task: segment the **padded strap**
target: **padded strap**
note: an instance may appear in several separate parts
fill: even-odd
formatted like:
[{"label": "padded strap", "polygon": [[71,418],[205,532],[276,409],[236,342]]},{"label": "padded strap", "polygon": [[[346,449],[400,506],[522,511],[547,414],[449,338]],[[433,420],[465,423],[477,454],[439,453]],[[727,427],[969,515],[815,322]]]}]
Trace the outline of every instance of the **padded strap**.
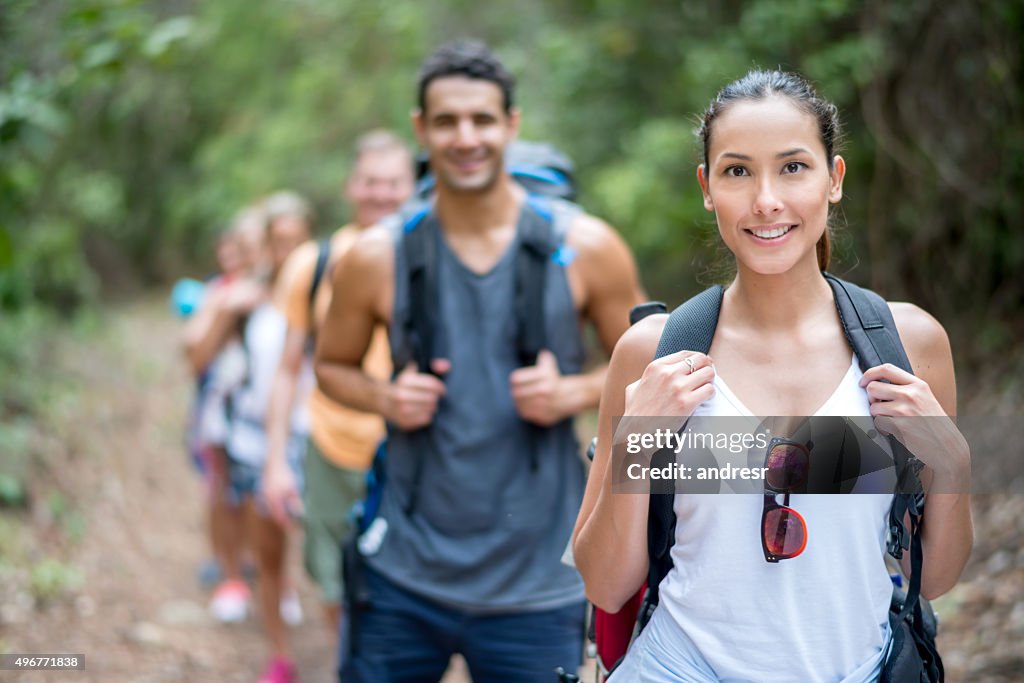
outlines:
[{"label": "padded strap", "polygon": [[431,359],[447,357],[447,344],[437,319],[439,314],[439,290],[437,266],[437,236],[438,222],[429,206],[425,205],[416,209],[404,223],[402,242],[409,278],[409,307],[405,327],[407,340],[411,347],[411,354],[420,372],[431,373]]},{"label": "padded strap", "polygon": [[515,296],[514,307],[517,325],[517,350],[522,367],[536,364],[537,355],[546,345],[544,306],[544,296],[549,260],[558,247],[553,230],[553,216],[545,205],[537,199],[528,198],[523,205],[518,224],[519,247],[515,261]]},{"label": "padded strap", "polygon": [[716,285],[703,291],[674,310],[666,323],[655,355],[655,359],[683,350],[695,351],[705,353],[709,350],[717,326],[724,290],[721,285]]},{"label": "padded strap", "polygon": [[311,312],[315,299],[316,293],[325,273],[330,255],[331,247],[330,238],[325,238],[318,241],[317,245],[318,251],[315,267],[308,295],[308,304]]},{"label": "padded strap", "polygon": [[331,238],[325,238],[318,241],[317,245],[318,251],[314,270],[308,294],[308,315],[309,333],[306,340],[306,353],[312,357],[315,348],[317,329],[316,315],[314,309],[316,294],[326,272],[331,250]]},{"label": "padded strap", "polygon": [[828,273],[823,275],[832,288],[836,306],[847,340],[857,356],[861,369],[865,371],[880,364],[890,363],[912,374],[912,368],[900,339],[888,304],[876,293],[840,279]]},{"label": "padded strap", "polygon": [[[547,346],[544,299],[549,261],[559,246],[554,227],[555,216],[549,204],[537,197],[528,196],[522,207],[517,228],[519,244],[515,260],[515,281],[514,308],[516,319],[517,351],[520,365],[524,367],[534,365],[540,351]],[[539,452],[547,430],[539,425],[528,424],[527,428],[529,441],[528,446],[531,472],[539,470]]]},{"label": "padded strap", "polygon": [[[705,353],[709,350],[716,329],[725,288],[717,284],[700,293],[675,309],[670,315],[666,323],[655,355],[655,359],[683,350]],[[640,616],[642,628],[659,601],[658,585],[672,567],[670,551],[674,539],[676,520],[673,506],[674,493],[652,493],[649,498],[648,533],[648,550],[649,562],[648,589]],[[653,458],[666,457],[667,453],[658,452]],[[656,467],[660,464],[652,460],[652,466]]]},{"label": "padded strap", "polygon": [[[445,346],[436,333],[436,319],[439,302],[436,261],[436,243],[429,205],[421,205],[410,212],[403,224],[402,246],[408,272],[409,292],[409,304],[408,315],[404,323],[406,342],[409,346],[409,355],[421,373],[431,373],[431,359],[445,357]],[[409,495],[405,505],[405,513],[411,516],[417,505],[421,485],[423,457],[414,459]],[[410,437],[421,444],[418,449],[425,452],[429,438],[429,427],[416,430]],[[395,368],[395,373],[400,372],[402,368]]]},{"label": "padded strap", "polygon": [[[881,364],[890,363],[912,374],[913,370],[901,341],[888,304],[877,294],[829,274],[824,273],[833,291],[836,305],[847,340],[857,356],[860,367],[863,371]],[[904,523],[905,514],[920,516],[923,512],[923,494],[918,475],[921,465],[897,439],[889,437],[897,473],[897,486],[890,514],[890,537],[888,551],[896,560],[901,558],[904,550],[910,547],[912,531],[908,532]]]},{"label": "padded strap", "polygon": [[[904,643],[903,647],[923,646],[928,651],[925,664],[941,677],[941,661],[929,638],[925,637],[923,612],[920,592],[923,567],[923,551],[920,526],[924,510],[924,495],[918,474],[923,465],[896,438],[890,437],[897,475],[897,485],[889,515],[890,538],[887,551],[895,558],[900,559],[905,549],[910,548],[911,564],[908,591],[901,609],[892,622],[893,630],[898,629],[903,621],[912,615],[911,628],[916,632],[915,643]],[[901,341],[888,304],[878,295],[826,273],[826,278],[833,290],[837,308],[848,340],[854,351],[863,370],[888,362],[912,374],[913,370]],[[910,529],[906,528],[904,519],[909,519]]]}]

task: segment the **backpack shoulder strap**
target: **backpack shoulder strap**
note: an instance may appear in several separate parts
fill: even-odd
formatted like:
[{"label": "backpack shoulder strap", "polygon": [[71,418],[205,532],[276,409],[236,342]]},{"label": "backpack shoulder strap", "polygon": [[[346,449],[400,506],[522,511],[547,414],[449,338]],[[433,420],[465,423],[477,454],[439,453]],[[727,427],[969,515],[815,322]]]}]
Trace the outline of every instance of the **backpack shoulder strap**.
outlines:
[{"label": "backpack shoulder strap", "polygon": [[655,359],[683,350],[688,350],[706,353],[710,347],[718,321],[724,289],[721,285],[715,285],[698,294],[675,309],[670,315],[663,330],[655,356]]},{"label": "backpack shoulder strap", "polygon": [[560,250],[575,213],[562,202],[557,202],[547,198],[529,195],[524,203],[519,226],[519,246],[515,259],[515,297],[514,308],[517,326],[517,350],[521,366],[534,365],[538,354],[546,345],[544,298],[547,277],[548,263]]},{"label": "backpack shoulder strap", "polygon": [[[894,632],[912,613],[911,629],[917,632],[929,655],[925,665],[941,673],[942,665],[932,639],[925,637],[920,592],[923,556],[920,526],[924,509],[924,497],[919,475],[922,464],[896,438],[889,436],[897,475],[896,489],[889,514],[889,536],[887,551],[896,559],[902,558],[904,550],[910,549],[911,569],[907,593],[898,612],[891,614],[890,624]],[[847,338],[863,371],[886,362],[913,374],[913,370],[901,341],[890,308],[883,298],[873,292],[826,273],[825,277],[833,291],[837,309]],[[884,666],[888,671],[895,663],[891,657]],[[909,520],[909,530],[904,520]]]},{"label": "backpack shoulder strap", "polygon": [[324,238],[317,242],[318,253],[312,278],[308,294],[308,304],[311,311],[312,309],[317,291],[326,271],[331,251],[331,242],[330,238]]},{"label": "backpack shoulder strap", "polygon": [[[430,361],[434,358],[446,357],[447,353],[442,328],[437,323],[440,301],[437,267],[437,242],[439,225],[429,202],[418,202],[405,206],[398,217],[398,243],[406,273],[396,272],[396,277],[408,282],[408,299],[405,316],[401,323],[404,337],[401,348],[396,350],[396,357],[402,361],[393,368],[396,375],[408,360],[413,360],[420,372],[431,373]],[[404,506],[406,514],[411,516],[417,505],[424,458],[415,458],[408,496]],[[421,442],[420,448],[425,451],[429,427],[414,431],[413,438]]]},{"label": "backpack shoulder strap", "polygon": [[407,315],[403,323],[409,358],[415,361],[420,372],[429,373],[431,358],[446,356],[444,341],[441,336],[443,332],[437,324],[439,297],[437,265],[437,220],[432,213],[430,203],[424,202],[407,207],[401,214],[401,233],[400,242],[409,283]]},{"label": "backpack shoulder strap", "polygon": [[317,292],[326,272],[331,252],[331,238],[329,237],[317,241],[317,257],[307,297],[307,303],[309,327],[309,333],[307,337],[307,351],[311,354],[315,346],[315,338],[317,330],[314,307]]},{"label": "backpack shoulder strap", "polygon": [[[709,350],[717,326],[724,290],[720,284],[705,290],[679,306],[670,314],[663,330],[655,356],[656,359],[684,349],[704,353]],[[649,559],[648,592],[640,617],[642,626],[646,624],[659,600],[658,587],[672,566],[670,551],[674,538],[676,520],[673,506],[674,495],[670,493],[652,493],[649,497],[648,536],[648,555]]]},{"label": "backpack shoulder strap", "polygon": [[890,363],[908,372],[913,372],[888,305],[884,299],[875,293],[825,272],[824,276],[832,289],[837,310],[848,341],[855,353],[862,370],[885,363]]},{"label": "backpack shoulder strap", "polygon": [[[883,298],[871,291],[826,273],[825,277],[833,290],[836,306],[845,334],[862,370],[882,364],[889,363],[913,374],[913,370],[901,341],[889,306]],[[907,513],[919,517],[923,511],[923,494],[918,476],[921,465],[898,440],[890,438],[897,476],[897,488],[890,514],[890,536],[888,550],[895,559],[901,559],[904,550],[910,548],[911,535],[905,527],[904,518]]]},{"label": "backpack shoulder strap", "polygon": [[[517,228],[519,244],[514,262],[514,310],[516,325],[516,342],[518,359],[521,366],[534,365],[540,351],[548,345],[545,318],[545,296],[550,261],[554,260],[566,266],[572,257],[563,243],[573,220],[580,210],[567,202],[548,197],[529,194],[524,202]],[[529,436],[529,456],[531,473],[539,469],[539,450],[548,430],[530,423],[527,427]]]}]

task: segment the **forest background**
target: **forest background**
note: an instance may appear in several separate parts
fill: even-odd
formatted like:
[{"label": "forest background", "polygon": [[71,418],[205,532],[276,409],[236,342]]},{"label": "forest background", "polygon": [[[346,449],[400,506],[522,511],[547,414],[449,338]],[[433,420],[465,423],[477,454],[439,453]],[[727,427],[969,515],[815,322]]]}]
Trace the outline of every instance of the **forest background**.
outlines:
[{"label": "forest background", "polygon": [[[934,314],[950,332],[963,405],[1021,415],[1024,360],[1018,341],[1024,332],[1024,4],[1017,0],[725,0],[718,2],[580,0],[499,2],[406,0],[0,0],[0,511],[17,512],[42,499],[52,518],[63,514],[36,462],[66,383],[52,361],[56,339],[104,327],[105,313],[159,290],[161,298],[174,278],[211,273],[213,240],[238,208],[277,188],[293,188],[314,200],[324,235],[347,219],[339,193],[356,136],[372,127],[389,126],[412,140],[408,117],[414,101],[416,68],[440,42],[464,35],[488,40],[518,78],[525,139],[552,141],[575,160],[583,205],[618,228],[635,251],[648,294],[675,305],[717,277],[721,251],[712,216],[703,210],[693,173],[700,154],[693,135],[695,119],[721,86],[755,66],[794,69],[814,81],[842,110],[848,169],[839,219],[837,274],[874,288],[891,300],[911,300]],[[59,566],[41,579],[62,582]]]},{"label": "forest background", "polygon": [[34,305],[67,311],[211,267],[212,237],[239,207],[274,189],[291,186],[316,201],[324,233],[345,220],[339,193],[355,136],[374,126],[388,126],[409,137],[417,65],[436,44],[459,35],[489,40],[518,77],[525,138],[553,141],[576,161],[584,205],[617,227],[636,251],[646,285],[655,296],[677,303],[697,289],[717,249],[713,219],[702,207],[693,173],[699,154],[692,134],[695,118],[722,85],[754,66],[791,68],[813,79],[841,109],[846,128],[847,174],[837,270],[896,299],[910,299],[944,321],[965,364],[1007,354],[1021,331],[1024,254],[1024,101],[1022,94],[1024,4],[1012,1],[765,0],[704,3],[660,0],[481,3],[470,0],[362,2],[355,0],[210,1],[166,0],[2,0],[0,16],[0,309],[7,315]]}]

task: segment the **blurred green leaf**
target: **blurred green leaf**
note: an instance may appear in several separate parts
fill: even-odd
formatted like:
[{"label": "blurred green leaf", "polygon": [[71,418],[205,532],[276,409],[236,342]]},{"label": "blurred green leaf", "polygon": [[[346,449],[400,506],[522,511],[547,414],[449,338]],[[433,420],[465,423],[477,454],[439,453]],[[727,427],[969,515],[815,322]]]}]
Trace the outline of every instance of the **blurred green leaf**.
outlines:
[{"label": "blurred green leaf", "polygon": [[110,66],[116,63],[122,55],[122,48],[121,44],[113,40],[105,40],[105,41],[89,46],[86,51],[82,61],[82,66],[87,69],[95,69]]},{"label": "blurred green leaf", "polygon": [[13,247],[8,229],[4,225],[0,224],[0,269],[8,268],[13,262]]},{"label": "blurred green leaf", "polygon": [[189,16],[181,16],[164,21],[155,27],[147,37],[143,44],[142,49],[143,54],[151,58],[157,58],[163,56],[174,44],[187,38],[193,33],[195,20]]}]

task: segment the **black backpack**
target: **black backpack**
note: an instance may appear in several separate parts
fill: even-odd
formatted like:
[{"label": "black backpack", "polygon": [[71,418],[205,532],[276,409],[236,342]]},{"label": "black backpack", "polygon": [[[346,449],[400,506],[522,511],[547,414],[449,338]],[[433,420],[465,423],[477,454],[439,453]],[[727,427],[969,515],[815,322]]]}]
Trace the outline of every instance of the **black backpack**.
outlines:
[{"label": "black backpack", "polygon": [[[935,645],[936,620],[928,602],[919,596],[923,557],[919,527],[924,507],[924,497],[917,475],[922,465],[895,438],[889,437],[897,472],[897,487],[889,515],[889,538],[887,550],[898,561],[907,548],[911,553],[911,574],[906,595],[895,588],[890,608],[890,619],[893,641],[880,678],[882,682],[932,682],[944,680],[943,666]],[[844,332],[862,370],[889,362],[912,374],[912,369],[901,342],[888,304],[875,293],[826,273],[825,277],[831,287]],[[717,325],[724,289],[721,285],[708,288],[673,311],[665,325],[655,359],[684,349],[708,353]],[[672,567],[670,552],[674,540],[676,522],[671,493],[651,493],[649,497],[648,536],[649,570],[646,593],[637,618],[639,629],[645,627],[659,602],[658,586]],[[632,322],[660,310],[658,305],[649,305],[631,315]],[[904,523],[904,516],[909,516],[910,529]]]},{"label": "black backpack", "polygon": [[[544,322],[544,297],[548,261],[553,259],[566,265],[573,255],[563,244],[566,232],[581,208],[569,201],[576,195],[572,164],[568,157],[549,144],[515,141],[505,150],[506,167],[512,178],[528,191],[517,225],[519,245],[515,258],[515,298],[512,309],[516,320],[517,352],[522,367],[535,364],[538,354],[546,345]],[[418,159],[419,181],[416,198],[397,214],[401,225],[401,248],[406,268],[409,287],[409,303],[406,318],[400,322],[406,343],[395,351],[395,373],[399,372],[410,360],[415,362],[420,372],[431,373],[430,361],[435,358],[448,358],[447,341],[438,322],[440,306],[436,264],[440,225],[429,201],[435,185],[426,158]],[[411,482],[411,493],[405,511],[410,514],[416,506],[422,472],[422,459],[417,459]],[[546,430],[540,426],[530,425],[530,439],[534,443],[543,438]],[[530,469],[538,470],[537,448],[530,447]],[[419,430],[417,438],[425,438],[428,427]]]}]

